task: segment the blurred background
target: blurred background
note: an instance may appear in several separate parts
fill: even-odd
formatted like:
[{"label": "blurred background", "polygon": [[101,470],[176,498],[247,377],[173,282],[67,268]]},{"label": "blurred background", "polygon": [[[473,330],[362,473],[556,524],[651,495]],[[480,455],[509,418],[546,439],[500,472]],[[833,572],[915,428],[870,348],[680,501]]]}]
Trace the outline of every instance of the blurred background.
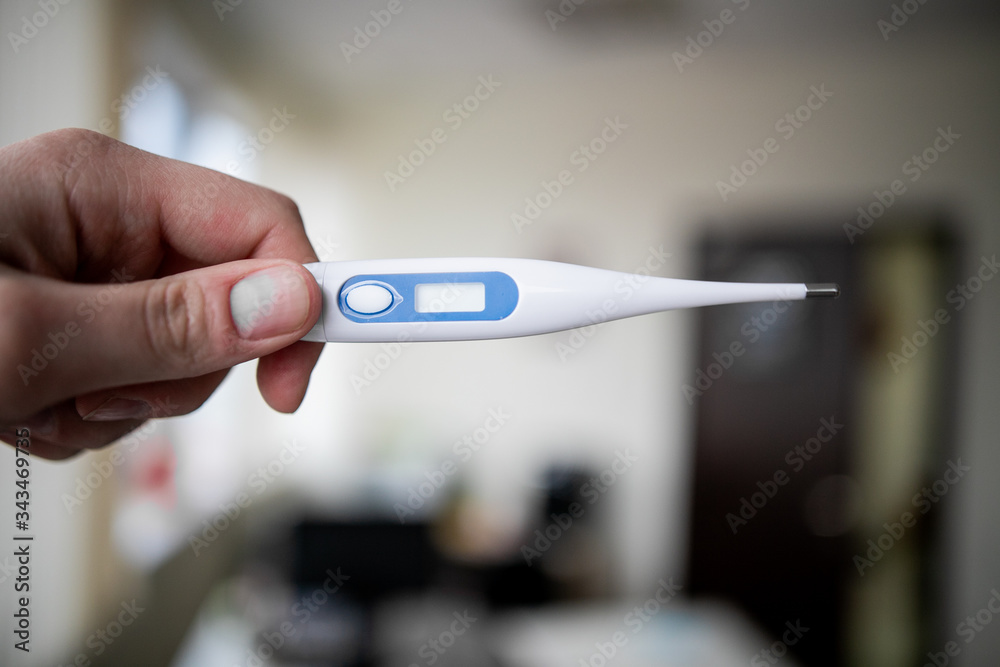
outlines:
[{"label": "blurred background", "polygon": [[[434,256],[503,256],[558,260],[647,275],[730,280],[840,282],[844,294],[836,302],[755,304],[666,313],[525,339],[408,345],[332,344],[324,351],[302,408],[290,417],[271,412],[256,392],[252,364],[236,368],[212,400],[191,416],[146,425],[111,448],[62,463],[33,462],[32,652],[13,648],[14,549],[0,549],[1,663],[12,665],[824,665],[993,665],[1000,654],[1000,553],[1000,450],[997,249],[1000,245],[1000,48],[996,7],[969,1],[800,3],[747,0],[528,0],[315,2],[4,0],[0,5],[0,144],[71,125],[100,131],[147,150],[229,173],[293,197],[321,260]],[[11,460],[0,468],[0,489],[15,487]],[[14,508],[3,503],[3,534],[10,540]],[[217,193],[193,191],[194,208]]]}]

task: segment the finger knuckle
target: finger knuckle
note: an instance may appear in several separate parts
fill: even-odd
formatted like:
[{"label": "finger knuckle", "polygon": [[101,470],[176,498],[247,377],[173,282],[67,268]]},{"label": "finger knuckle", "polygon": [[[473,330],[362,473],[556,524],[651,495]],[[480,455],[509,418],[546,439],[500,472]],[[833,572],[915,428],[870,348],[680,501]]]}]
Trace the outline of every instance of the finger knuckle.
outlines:
[{"label": "finger knuckle", "polygon": [[81,128],[64,128],[51,131],[37,136],[36,139],[44,145],[50,145],[54,147],[60,147],[73,144],[82,141],[94,144],[113,141],[109,137],[97,131]]},{"label": "finger knuckle", "polygon": [[96,131],[79,128],[67,128],[46,133],[35,138],[37,142],[36,150],[71,166],[75,166],[81,162],[83,158],[103,155],[114,149],[117,143],[114,139]]},{"label": "finger knuckle", "polygon": [[302,225],[302,220],[300,210],[298,204],[291,197],[275,191],[269,191],[269,194],[274,203],[275,207],[282,215],[283,219]]},{"label": "finger knuckle", "polygon": [[167,280],[153,284],[146,297],[145,309],[145,326],[153,356],[160,361],[166,369],[182,369],[186,367],[197,366],[204,362],[207,355],[210,341],[207,319],[205,294],[198,284],[182,280]]}]

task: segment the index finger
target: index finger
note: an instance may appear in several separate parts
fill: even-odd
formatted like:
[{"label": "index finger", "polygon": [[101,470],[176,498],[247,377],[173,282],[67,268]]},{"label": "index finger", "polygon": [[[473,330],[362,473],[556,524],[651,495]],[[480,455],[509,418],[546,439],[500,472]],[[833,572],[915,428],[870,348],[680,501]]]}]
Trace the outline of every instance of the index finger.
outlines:
[{"label": "index finger", "polygon": [[317,261],[295,203],[284,195],[208,169],[144,152],[95,132],[73,129],[49,133],[0,149],[0,173],[7,191],[18,193],[0,202],[1,217],[12,222],[11,236],[0,250],[0,259],[21,269],[84,282],[106,282],[113,279],[116,271],[140,280],[246,258],[287,258],[303,263]]}]

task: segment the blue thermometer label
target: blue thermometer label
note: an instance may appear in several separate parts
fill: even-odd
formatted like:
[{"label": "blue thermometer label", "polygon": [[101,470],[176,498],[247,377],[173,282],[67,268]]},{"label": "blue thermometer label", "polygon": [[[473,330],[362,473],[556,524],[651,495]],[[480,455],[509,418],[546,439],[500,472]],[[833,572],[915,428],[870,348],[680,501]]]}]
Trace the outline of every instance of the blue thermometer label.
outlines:
[{"label": "blue thermometer label", "polygon": [[430,321],[469,321],[500,320],[510,315],[516,307],[519,294],[515,281],[507,274],[494,272],[455,272],[357,275],[347,280],[341,288],[339,295],[339,307],[342,314],[350,320],[361,323]]}]

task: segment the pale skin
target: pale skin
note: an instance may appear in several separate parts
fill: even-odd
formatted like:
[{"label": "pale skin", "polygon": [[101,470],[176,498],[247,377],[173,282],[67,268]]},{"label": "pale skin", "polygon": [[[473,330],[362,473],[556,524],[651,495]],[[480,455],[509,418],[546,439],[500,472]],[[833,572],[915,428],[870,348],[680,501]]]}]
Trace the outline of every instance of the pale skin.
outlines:
[{"label": "pale skin", "polygon": [[[57,460],[114,442],[149,419],[189,413],[203,404],[234,365],[258,357],[257,382],[261,395],[274,410],[291,413],[300,405],[322,345],[298,341],[320,317],[321,290],[302,264],[317,259],[304,231],[296,205],[287,197],[214,171],[149,154],[94,132],[60,129],[0,149],[0,362],[0,440],[14,444],[17,430],[29,429],[31,454]],[[280,290],[275,299],[240,327],[234,321],[229,292],[242,279],[262,275]]]}]

